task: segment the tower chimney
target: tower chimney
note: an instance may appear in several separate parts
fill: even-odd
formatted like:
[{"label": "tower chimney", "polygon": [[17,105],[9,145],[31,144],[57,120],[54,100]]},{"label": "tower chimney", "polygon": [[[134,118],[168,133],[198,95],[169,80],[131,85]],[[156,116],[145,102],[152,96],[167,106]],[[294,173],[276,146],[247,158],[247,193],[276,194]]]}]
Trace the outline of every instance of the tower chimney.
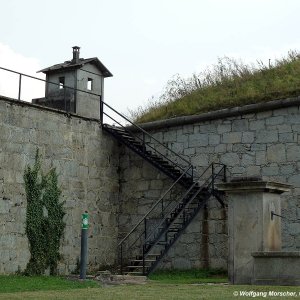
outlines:
[{"label": "tower chimney", "polygon": [[73,58],[72,63],[77,63],[79,62],[80,48],[81,47],[76,46],[72,47],[73,49]]}]

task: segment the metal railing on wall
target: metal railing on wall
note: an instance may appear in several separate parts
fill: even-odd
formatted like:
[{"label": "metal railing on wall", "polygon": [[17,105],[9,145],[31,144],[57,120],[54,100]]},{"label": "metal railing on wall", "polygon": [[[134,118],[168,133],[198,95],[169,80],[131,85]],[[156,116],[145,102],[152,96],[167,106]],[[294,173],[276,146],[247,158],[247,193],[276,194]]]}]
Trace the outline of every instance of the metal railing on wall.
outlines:
[{"label": "metal railing on wall", "polygon": [[[191,177],[193,177],[194,170],[191,166],[190,162],[184,157],[180,155],[170,148],[165,145],[152,135],[146,131],[140,126],[134,123],[127,117],[123,114],[119,112],[111,106],[103,101],[102,95],[85,90],[66,85],[64,85],[64,91],[69,90],[76,92],[80,92],[89,95],[99,97],[100,106],[99,119],[102,126],[104,119],[104,115],[107,120],[111,120],[116,126],[119,126],[124,128],[144,144],[145,146],[150,148],[168,160],[171,160],[167,157],[172,155],[176,162],[176,166],[184,170],[189,169],[191,170]],[[23,79],[25,78],[29,78],[49,85],[50,84],[57,86],[59,91],[61,83],[47,80],[23,73],[2,67],[0,67],[0,70],[14,74],[18,75],[19,78],[18,83],[18,96],[17,100],[21,101],[22,97]],[[64,111],[68,112],[73,112],[70,109],[71,105],[67,105],[66,92],[64,94]],[[47,98],[43,96],[46,105],[38,104],[44,106],[50,106],[46,104],[50,104],[51,104],[51,100],[47,103]],[[161,151],[154,149],[160,147]],[[165,154],[161,153],[165,150]],[[76,108],[76,103],[74,104],[75,108]],[[76,113],[76,109],[75,111],[72,113]],[[112,115],[117,116],[113,117]]]},{"label": "metal railing on wall", "polygon": [[[48,84],[54,85],[58,87],[58,91],[61,86],[61,83],[47,80],[30,75],[16,71],[7,68],[1,67],[0,66],[0,70],[4,71],[9,73],[18,75],[18,87],[15,89],[18,90],[18,95],[16,100],[22,101],[22,90],[24,86],[23,83],[24,78],[28,78],[31,79]],[[67,101],[66,92],[68,90],[79,92],[90,95],[99,97],[100,104],[101,102],[102,104],[102,98],[100,94],[94,93],[93,92],[77,88],[63,84],[64,96],[64,103],[65,111],[70,112],[70,106],[67,105]],[[100,105],[100,115],[101,117],[101,113],[103,105]],[[42,97],[40,98],[45,98],[45,102],[47,103],[47,99],[46,97]],[[76,113],[76,110],[72,112]],[[76,109],[76,104],[74,106]],[[3,86],[5,85],[4,83]],[[51,102],[50,100],[49,103]],[[76,97],[75,100],[76,101]]]}]

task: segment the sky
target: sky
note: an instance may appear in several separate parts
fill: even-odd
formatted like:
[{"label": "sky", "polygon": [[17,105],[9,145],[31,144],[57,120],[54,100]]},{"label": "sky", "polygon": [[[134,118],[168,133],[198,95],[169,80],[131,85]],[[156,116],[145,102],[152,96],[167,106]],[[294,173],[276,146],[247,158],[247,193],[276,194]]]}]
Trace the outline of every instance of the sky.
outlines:
[{"label": "sky", "polygon": [[[144,106],[152,96],[158,97],[169,79],[176,74],[186,77],[202,71],[212,64],[216,63],[219,57],[227,56],[242,60],[247,63],[260,59],[266,63],[287,54],[288,50],[300,50],[299,20],[300,0],[126,0],[53,0],[49,1],[33,0],[1,0],[0,34],[0,66],[35,76],[43,76],[35,71],[72,59],[72,46],[81,46],[80,54],[82,58],[98,57],[114,76],[105,79],[104,100],[120,112],[127,114],[129,109],[134,110],[139,106]],[[17,98],[18,90],[18,77],[0,70],[0,94]],[[44,83],[26,79],[22,85],[22,98],[27,99],[43,96]]]}]

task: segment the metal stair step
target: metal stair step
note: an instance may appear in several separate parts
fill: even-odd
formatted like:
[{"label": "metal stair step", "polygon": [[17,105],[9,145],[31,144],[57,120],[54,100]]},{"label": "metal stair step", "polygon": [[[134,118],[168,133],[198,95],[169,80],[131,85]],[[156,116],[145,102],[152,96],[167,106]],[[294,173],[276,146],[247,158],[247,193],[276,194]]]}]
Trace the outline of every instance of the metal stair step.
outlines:
[{"label": "metal stair step", "polygon": [[125,131],[117,130],[119,131],[117,131],[119,135],[126,137],[133,137],[131,134]]},{"label": "metal stair step", "polygon": [[155,242],[144,244],[149,247],[149,250],[151,247],[158,246],[164,246],[168,243],[165,241],[161,241],[159,242]]},{"label": "metal stair step", "polygon": [[[145,259],[144,261],[145,263],[149,263],[150,262],[151,263],[156,261],[157,260],[153,260]],[[138,260],[137,259],[135,260],[131,260],[131,263],[138,262],[143,262],[143,260],[142,259]]]},{"label": "metal stair step", "polygon": [[171,233],[178,232],[182,229],[178,228],[169,228],[168,231],[168,233]]},{"label": "metal stair step", "polygon": [[183,225],[183,223],[182,222],[178,223],[174,222],[173,225]]},{"label": "metal stair step", "polygon": [[178,224],[172,223],[172,226],[167,229],[180,229],[180,227],[184,224],[182,223],[176,223]]},{"label": "metal stair step", "polygon": [[132,137],[128,137],[123,135],[121,135],[121,137],[126,139],[127,141],[134,142],[140,144],[137,140],[136,142],[136,139]]},{"label": "metal stair step", "polygon": [[155,159],[159,160],[163,160],[161,157],[154,153],[152,153],[151,156]]},{"label": "metal stair step", "polygon": [[147,257],[158,257],[162,254],[160,253],[157,253],[153,254],[147,254]]},{"label": "metal stair step", "polygon": [[126,130],[119,127],[113,126],[107,124],[103,124],[104,126],[105,127],[110,129],[116,131],[126,132]]},{"label": "metal stair step", "polygon": [[162,242],[158,242],[157,245],[163,246],[168,244],[168,242],[166,241],[160,241]]},{"label": "metal stair step", "polygon": [[137,148],[144,149],[144,146],[137,142],[131,142],[131,144],[135,146]]},{"label": "metal stair step", "polygon": [[137,144],[142,145],[141,143],[132,137],[127,137],[121,136],[123,139],[129,142]]},{"label": "metal stair step", "polygon": [[[155,257],[160,256],[160,253],[155,253],[153,254],[147,254],[147,259],[149,260],[153,260],[151,258],[149,259],[148,257]],[[142,255],[138,256],[137,255],[135,260],[142,260]]]},{"label": "metal stair step", "polygon": [[167,169],[174,169],[175,171],[175,168],[169,164],[169,163],[164,160],[153,159],[150,155],[150,157],[151,159],[162,166],[163,167]]}]

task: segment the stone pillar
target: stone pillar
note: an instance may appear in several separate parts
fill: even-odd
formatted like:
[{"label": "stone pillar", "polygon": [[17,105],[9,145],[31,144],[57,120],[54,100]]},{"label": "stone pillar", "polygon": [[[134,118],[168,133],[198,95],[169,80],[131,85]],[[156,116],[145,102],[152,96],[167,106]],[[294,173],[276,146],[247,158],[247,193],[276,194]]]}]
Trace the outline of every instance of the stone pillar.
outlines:
[{"label": "stone pillar", "polygon": [[237,178],[228,183],[218,184],[217,188],[221,191],[225,191],[228,199],[228,223],[229,245],[229,252],[228,265],[229,279],[232,284],[250,284],[253,276],[253,261],[252,252],[263,251],[281,251],[281,218],[277,217],[271,217],[271,211],[277,214],[281,215],[280,194],[290,190],[290,185],[274,182],[263,181],[258,178]]}]

